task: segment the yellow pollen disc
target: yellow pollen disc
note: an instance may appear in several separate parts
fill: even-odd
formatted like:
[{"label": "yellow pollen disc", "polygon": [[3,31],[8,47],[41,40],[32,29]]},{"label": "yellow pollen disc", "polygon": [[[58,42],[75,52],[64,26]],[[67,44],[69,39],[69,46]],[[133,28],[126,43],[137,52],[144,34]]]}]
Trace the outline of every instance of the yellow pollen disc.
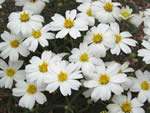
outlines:
[{"label": "yellow pollen disc", "polygon": [[121,15],[126,18],[130,16],[130,15],[132,15],[127,12],[123,12]]},{"label": "yellow pollen disc", "polygon": [[35,3],[37,1],[35,0],[29,0],[30,2]]},{"label": "yellow pollen disc", "polygon": [[80,56],[80,61],[85,62],[89,60],[87,53],[85,53]]},{"label": "yellow pollen disc", "polygon": [[44,61],[42,65],[39,65],[39,68],[40,72],[44,72],[43,73],[48,71],[47,66],[48,68],[48,64],[45,62]]},{"label": "yellow pollen disc", "polygon": [[37,31],[33,31],[32,34],[32,35],[35,39],[40,38],[41,34],[41,32],[39,28]]},{"label": "yellow pollen disc", "polygon": [[89,8],[86,12],[86,13],[88,16],[92,16],[92,10],[90,9]]},{"label": "yellow pollen disc", "polygon": [[121,105],[122,110],[126,113],[126,112],[130,112],[132,108],[131,103],[130,104],[127,100],[125,103]]},{"label": "yellow pollen disc", "polygon": [[117,73],[123,73],[122,69],[119,69],[121,70]]},{"label": "yellow pollen disc", "polygon": [[107,2],[104,8],[107,12],[111,12],[114,6],[114,5],[109,2]]},{"label": "yellow pollen disc", "polygon": [[71,18],[67,19],[66,19],[64,23],[64,25],[66,28],[70,28],[73,27],[74,23],[75,22],[71,20]]},{"label": "yellow pollen disc", "polygon": [[108,74],[100,74],[99,83],[101,84],[105,84],[105,85],[109,82],[110,78],[110,77],[106,75]]},{"label": "yellow pollen disc", "polygon": [[96,43],[100,43],[102,41],[103,37],[102,35],[98,33],[99,34],[94,34],[92,40]]},{"label": "yellow pollen disc", "polygon": [[8,77],[13,77],[15,75],[16,71],[13,69],[8,69],[7,68],[6,73]]},{"label": "yellow pollen disc", "polygon": [[122,36],[117,34],[115,35],[116,39],[116,43],[119,43],[121,41],[122,37]]},{"label": "yellow pollen disc", "polygon": [[28,12],[27,14],[25,11],[21,14],[20,15],[20,19],[22,22],[26,22],[29,21],[30,17]]},{"label": "yellow pollen disc", "polygon": [[29,84],[27,89],[27,93],[31,95],[32,95],[37,92],[37,87],[35,85],[31,84]]},{"label": "yellow pollen disc", "polygon": [[10,41],[10,44],[12,48],[17,48],[18,47],[20,43],[19,40],[12,40],[14,41]]},{"label": "yellow pollen disc", "polygon": [[150,86],[148,82],[147,81],[143,81],[141,84],[141,88],[144,90],[149,90],[150,88]]},{"label": "yellow pollen disc", "polygon": [[66,81],[68,77],[67,73],[65,73],[61,71],[59,75],[58,74],[58,79],[61,83],[62,82]]}]

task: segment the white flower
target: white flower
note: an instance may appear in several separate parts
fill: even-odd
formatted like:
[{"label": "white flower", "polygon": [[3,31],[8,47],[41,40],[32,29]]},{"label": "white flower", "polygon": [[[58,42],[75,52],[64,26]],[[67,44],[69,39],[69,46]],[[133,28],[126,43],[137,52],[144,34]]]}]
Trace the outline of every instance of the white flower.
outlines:
[{"label": "white flower", "polygon": [[2,8],[1,4],[2,4],[6,1],[4,0],[0,0],[0,8]]},{"label": "white flower", "polygon": [[49,3],[49,0],[15,0],[15,5],[19,6],[23,6],[23,10],[29,10],[33,12],[35,14],[40,14],[44,8],[46,4],[45,5],[46,2]]},{"label": "white flower", "polygon": [[134,72],[133,68],[129,68],[129,65],[130,63],[126,61],[127,62],[125,62],[121,65],[120,63],[120,71],[118,72],[123,73]]},{"label": "white flower", "polygon": [[47,101],[46,96],[40,91],[44,91],[45,90],[45,86],[41,85],[41,86],[36,85],[38,84],[28,82],[20,81],[22,82],[17,82],[16,84],[16,88],[13,88],[13,96],[20,97],[22,98],[19,100],[19,106],[30,109],[31,110],[35,104],[35,100],[38,104],[42,104]]},{"label": "white flower", "polygon": [[42,27],[42,22],[44,22],[44,18],[42,16],[38,15],[33,15],[33,13],[29,11],[22,11],[20,12],[15,12],[11,13],[9,17],[8,16],[9,21],[7,25],[7,26],[13,33],[17,34],[22,33],[23,35],[27,35],[31,33],[33,29],[34,30],[35,30],[41,27]]},{"label": "white flower", "polygon": [[132,17],[132,12],[134,11],[130,8],[128,7],[130,6],[125,6],[127,7],[122,7],[120,11],[120,15],[119,15],[121,19],[126,20]]},{"label": "white flower", "polygon": [[107,108],[109,111],[109,113],[145,113],[144,109],[142,108],[143,104],[138,101],[137,98],[133,98],[132,100],[132,96],[130,92],[128,92],[128,96],[122,95],[117,95],[113,96],[113,99],[112,97],[113,104],[109,104],[107,107]]},{"label": "white flower", "polygon": [[113,35],[111,31],[110,33],[109,26],[109,25],[101,23],[102,24],[99,24],[96,28],[95,26],[90,29],[90,32],[89,30],[84,38],[84,43],[86,43],[90,45],[89,48],[90,48],[92,53],[97,57],[105,57],[106,55],[106,50],[109,48],[114,48],[115,46],[115,40],[117,40],[113,37],[111,36]]},{"label": "white flower", "polygon": [[77,11],[75,10],[71,10],[73,11],[66,11],[66,19],[62,16],[59,14],[55,14],[52,18],[53,21],[50,24],[50,29],[53,31],[60,31],[56,34],[56,38],[63,38],[69,33],[70,36],[75,39],[79,37],[81,37],[81,35],[79,31],[84,31],[88,30],[88,26],[86,25],[88,25],[87,18],[84,16],[79,16],[77,15]]},{"label": "white flower", "polygon": [[130,91],[134,92],[138,92],[138,100],[143,103],[147,101],[147,99],[150,103],[150,72],[146,71],[144,71],[144,74],[141,70],[137,70],[139,71],[136,71],[136,78],[133,79],[133,84],[130,88]]},{"label": "white flower", "polygon": [[142,44],[145,48],[146,49],[142,49],[138,50],[138,56],[143,57],[143,61],[147,64],[150,64],[150,56],[149,58],[150,54],[150,42],[143,40]]},{"label": "white flower", "polygon": [[38,56],[33,56],[30,61],[30,64],[26,65],[26,66],[25,70],[27,74],[26,75],[27,79],[32,82],[37,82],[37,85],[39,85],[43,84],[43,81],[46,75],[50,75],[50,67],[54,62],[55,64],[61,60],[61,57],[54,55],[55,54],[50,51],[44,51],[41,56],[41,58],[37,57]]},{"label": "white flower", "polygon": [[51,74],[50,76],[46,76],[45,80],[43,81],[49,85],[45,89],[51,93],[55,91],[59,88],[60,88],[60,91],[63,96],[71,95],[71,89],[76,90],[78,90],[81,85],[81,83],[77,80],[75,79],[81,79],[82,77],[81,70],[80,72],[77,68],[77,65],[73,64],[74,63],[68,64],[69,63],[65,61],[61,61],[63,62],[59,62],[56,66],[55,64],[52,69]]},{"label": "white flower", "polygon": [[143,30],[146,35],[145,34],[144,39],[148,40],[150,43],[150,28],[149,27],[145,27]]},{"label": "white flower", "polygon": [[46,40],[50,39],[54,39],[54,34],[47,31],[49,31],[49,25],[47,25],[39,29],[33,30],[32,32],[28,37],[23,43],[28,49],[34,52],[35,52],[38,47],[38,43],[43,47],[45,47],[49,45],[48,41]]},{"label": "white flower", "polygon": [[23,65],[23,61],[17,61],[15,62],[9,61],[8,65],[4,62],[6,61],[0,60],[0,70],[1,68],[0,73],[0,79],[1,77],[0,82],[0,87],[3,88],[1,87],[10,88],[8,89],[12,88],[14,79],[16,82],[21,81],[23,81],[25,77],[24,78],[25,74],[25,71],[23,70],[19,70],[22,66]]},{"label": "white flower", "polygon": [[132,14],[132,16],[129,20],[129,22],[136,26],[137,27],[138,27],[145,21],[146,22],[145,26],[148,22],[149,23],[150,9],[146,9],[145,11],[140,11],[139,14]]},{"label": "white flower", "polygon": [[[121,65],[120,63],[120,69],[119,73],[124,73],[125,74],[130,72],[134,72],[133,68],[130,68],[129,65],[131,63],[127,62],[125,62]],[[133,83],[131,77],[127,77],[127,80],[123,83],[120,85],[125,89],[123,90],[128,90],[131,86]]]},{"label": "white flower", "polygon": [[5,30],[3,34],[1,34],[1,38],[5,41],[3,42],[1,42],[0,45],[0,51],[3,51],[1,52],[1,56],[3,59],[7,59],[5,58],[9,57],[9,60],[13,61],[17,61],[19,58],[19,54],[25,57],[27,57],[29,54],[29,52],[26,47],[22,44],[22,41],[25,39],[20,35],[15,35],[10,33],[6,31]]},{"label": "white flower", "polygon": [[74,48],[71,52],[73,54],[69,57],[69,61],[76,64],[77,66],[78,64],[78,68],[82,70],[82,71],[86,76],[86,74],[91,72],[95,70],[95,67],[99,65],[103,65],[104,64],[102,60],[98,58],[94,57],[94,56],[91,52],[87,44],[85,43],[80,43],[79,50],[78,48]]},{"label": "white flower", "polygon": [[[120,68],[119,72],[117,73],[122,73],[126,74],[130,72],[134,72],[133,68],[130,68],[129,65],[130,63],[126,61],[127,62],[122,63],[124,64],[119,64],[119,62],[118,64]],[[122,86],[124,90],[128,90],[131,86],[133,84],[132,79],[132,77],[127,77],[127,80],[125,82],[121,83],[121,87]],[[105,63],[107,67],[108,66],[112,65],[116,63],[117,63],[117,62],[113,61],[111,62],[107,62]]]},{"label": "white flower", "polygon": [[97,19],[98,19],[99,22],[106,23],[110,23],[115,22],[115,19],[119,20],[120,8],[116,7],[121,5],[119,4],[121,3],[116,2],[112,2],[112,0],[103,0],[101,1],[98,3],[97,1],[95,5],[98,7],[96,8],[95,9],[96,14],[95,12],[95,14]]},{"label": "white flower", "polygon": [[84,3],[79,6],[78,7],[77,9],[82,13],[77,14],[80,16],[86,16],[88,18],[88,22],[89,26],[93,26],[95,23],[95,18],[93,10],[94,11],[93,9],[96,7],[92,6],[92,4],[87,2],[88,3]]},{"label": "white flower", "polygon": [[89,75],[88,74],[89,78],[88,80],[84,82],[84,86],[91,89],[92,88],[94,88],[91,94],[91,97],[95,102],[99,100],[100,99],[104,101],[109,100],[111,96],[111,94],[112,92],[116,94],[116,95],[120,95],[123,91],[123,89],[120,84],[126,81],[127,80],[126,78],[126,74],[118,73],[120,69],[119,65],[117,63],[107,67],[105,65],[101,66],[97,66],[96,68],[96,72]]},{"label": "white flower", "polygon": [[116,23],[111,23],[110,25],[112,32],[113,30],[114,36],[116,39],[116,43],[115,48],[111,49],[111,53],[114,54],[119,55],[121,50],[125,53],[127,54],[131,53],[131,49],[128,47],[131,46],[135,47],[137,42],[135,40],[128,38],[133,36],[131,35],[133,34],[131,34],[127,31],[121,32],[120,34],[120,29],[118,24]]},{"label": "white flower", "polygon": [[144,11],[140,11],[139,14],[132,14],[132,16],[129,20],[130,23],[137,27],[139,27],[143,22],[145,18],[144,13]]}]

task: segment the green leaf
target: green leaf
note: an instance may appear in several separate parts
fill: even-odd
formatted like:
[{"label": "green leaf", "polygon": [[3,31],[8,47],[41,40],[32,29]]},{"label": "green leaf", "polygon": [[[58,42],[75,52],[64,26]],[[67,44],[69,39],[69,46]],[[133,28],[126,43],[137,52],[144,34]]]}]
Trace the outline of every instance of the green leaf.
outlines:
[{"label": "green leaf", "polygon": [[150,2],[150,0],[145,0],[146,2]]}]

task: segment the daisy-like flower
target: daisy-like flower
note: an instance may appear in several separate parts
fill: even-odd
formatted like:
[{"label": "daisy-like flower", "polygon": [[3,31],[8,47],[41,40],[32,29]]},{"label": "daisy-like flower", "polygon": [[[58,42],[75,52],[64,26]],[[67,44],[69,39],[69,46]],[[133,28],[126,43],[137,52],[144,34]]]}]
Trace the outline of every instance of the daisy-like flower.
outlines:
[{"label": "daisy-like flower", "polygon": [[20,35],[15,35],[6,31],[5,30],[3,34],[1,34],[1,38],[5,41],[3,42],[1,42],[0,45],[1,56],[3,59],[7,59],[5,58],[9,57],[9,60],[13,61],[17,61],[19,58],[19,54],[25,57],[27,57],[29,55],[29,51],[27,49],[22,43],[22,41],[25,39]]},{"label": "daisy-like flower", "polygon": [[28,11],[24,10],[26,11],[16,12],[11,13],[9,17],[8,16],[9,21],[7,25],[7,26],[13,33],[17,34],[22,33],[23,35],[27,35],[31,33],[32,31],[37,29],[41,27],[42,27],[42,22],[44,22],[44,18],[42,16],[38,15],[32,15],[34,14],[30,11]]},{"label": "daisy-like flower", "polygon": [[144,16],[144,12],[140,11],[139,14],[132,14],[132,16],[129,20],[130,23],[137,27],[138,27],[143,23],[144,19],[143,20]]},{"label": "daisy-like flower", "polygon": [[97,1],[95,5],[98,7],[96,9],[95,7],[95,12],[96,18],[97,18],[99,22],[106,23],[110,23],[115,22],[116,19],[119,20],[120,8],[116,7],[121,5],[119,4],[121,3],[116,2],[112,2],[112,0],[103,0],[98,3]]},{"label": "daisy-like flower", "polygon": [[137,70],[136,73],[136,78],[133,79],[133,84],[130,88],[130,91],[134,92],[138,92],[138,100],[143,103],[147,101],[147,99],[150,103],[150,75],[149,77],[150,73],[150,72],[146,71],[144,71],[144,74],[141,70]]},{"label": "daisy-like flower", "polygon": [[143,57],[143,61],[147,64],[150,64],[150,56],[149,58],[150,54],[150,42],[143,40],[142,44],[145,48],[146,49],[142,49],[138,50],[138,56]]},{"label": "daisy-like flower", "polygon": [[51,74],[50,76],[46,76],[45,80],[43,81],[48,84],[46,88],[46,90],[50,92],[51,93],[55,91],[59,88],[60,88],[60,91],[63,96],[71,95],[71,89],[76,90],[78,90],[81,85],[81,83],[76,79],[81,79],[82,77],[81,70],[80,72],[77,68],[77,65],[73,64],[74,63],[68,64],[69,63],[65,61],[61,61],[63,62],[59,62],[56,66],[55,64],[52,69]]},{"label": "daisy-like flower", "polygon": [[30,61],[30,64],[26,65],[26,66],[25,70],[27,74],[26,75],[27,79],[32,82],[37,82],[37,85],[41,85],[42,84],[44,79],[46,75],[50,75],[50,67],[54,62],[55,64],[61,60],[61,57],[60,57],[56,55],[50,51],[44,51],[41,56],[41,58],[37,57],[38,56],[33,56]]},{"label": "daisy-like flower", "polygon": [[30,109],[31,110],[35,104],[36,101],[38,104],[42,104],[46,102],[47,101],[46,96],[40,91],[44,91],[45,90],[45,86],[41,85],[39,86],[35,83],[22,81],[21,82],[17,82],[16,84],[16,88],[13,88],[13,96],[20,97],[22,98],[19,100],[19,106]]},{"label": "daisy-like flower", "polygon": [[76,64],[77,66],[78,64],[78,68],[82,70],[82,71],[86,76],[86,74],[91,72],[95,70],[95,67],[99,65],[103,65],[104,64],[102,60],[100,58],[96,58],[91,52],[87,44],[85,43],[81,43],[79,47],[79,50],[78,48],[74,48],[71,52],[73,54],[69,57],[69,61]]},{"label": "daisy-like flower", "polygon": [[15,5],[19,6],[23,6],[23,10],[29,10],[33,12],[35,14],[40,14],[44,8],[46,4],[45,5],[46,2],[49,3],[49,0],[15,0]]},{"label": "daisy-like flower", "polygon": [[129,65],[131,63],[127,62],[125,62],[121,65],[120,63],[120,69],[119,73],[123,73],[134,72],[133,68],[130,68]]},{"label": "daisy-like flower", "polygon": [[0,61],[0,79],[1,77],[0,82],[0,87],[3,88],[1,87],[10,88],[8,89],[12,88],[14,79],[16,82],[21,81],[23,81],[25,77],[25,71],[23,70],[19,70],[22,66],[23,65],[23,61],[17,61],[15,62],[9,61],[8,66],[5,61],[1,60]]},{"label": "daisy-like flower", "polygon": [[[129,22],[137,27],[139,27],[145,20],[146,18],[150,16],[150,9],[145,9],[147,10],[141,11],[137,14],[132,14],[132,16],[129,20]],[[149,19],[148,19],[145,21],[149,21]]]},{"label": "daisy-like flower", "polygon": [[0,8],[2,8],[1,4],[2,4],[6,1],[4,0],[0,0]]},{"label": "daisy-like flower", "polygon": [[109,111],[109,113],[145,113],[144,109],[142,108],[143,104],[139,102],[137,98],[133,98],[132,100],[132,96],[130,92],[129,91],[127,96],[123,95],[119,95],[118,97],[118,95],[114,95],[112,99],[113,103],[114,104],[109,104],[107,107],[107,108]]},{"label": "daisy-like flower", "polygon": [[79,6],[78,7],[77,9],[82,13],[79,13],[79,16],[86,16],[88,18],[88,22],[89,26],[93,26],[95,24],[95,20],[94,11],[93,13],[94,6],[92,6],[92,4],[88,2],[86,3],[84,3]]},{"label": "daisy-like flower", "polygon": [[91,88],[89,89],[94,88],[91,94],[91,97],[95,102],[99,100],[100,99],[104,101],[109,100],[111,96],[111,94],[112,92],[117,95],[120,95],[123,91],[123,89],[120,84],[126,81],[127,80],[126,78],[126,74],[120,73],[118,73],[120,69],[119,65],[117,63],[112,65],[111,65],[107,67],[105,65],[101,66],[97,66],[96,69],[97,70],[93,73],[91,73],[87,76],[89,76],[89,79],[83,83],[85,87],[89,88]]},{"label": "daisy-like flower", "polygon": [[66,11],[66,17],[65,19],[62,15],[58,14],[55,14],[52,18],[53,21],[50,24],[50,29],[53,31],[60,31],[56,34],[56,38],[63,38],[68,34],[73,38],[75,39],[81,36],[80,31],[84,31],[88,30],[88,26],[87,26],[88,24],[86,16],[79,16],[77,15],[77,11],[75,10],[71,10],[73,11]]},{"label": "daisy-like flower", "polygon": [[[122,63],[124,64],[119,64],[119,62],[118,64],[120,68],[119,73],[118,71],[119,74],[122,73],[126,74],[130,72],[134,72],[133,68],[130,68],[129,65],[131,63],[127,62]],[[131,77],[127,77],[127,80],[125,82],[121,83],[121,87],[122,86],[124,90],[128,90],[132,84],[133,82],[132,83],[132,78]],[[111,62],[107,62],[105,63],[107,67],[108,66],[112,65],[116,63],[117,63],[117,62],[113,61]]]},{"label": "daisy-like flower", "polygon": [[119,15],[121,19],[126,20],[130,18],[131,18],[133,10],[130,8],[128,7],[130,6],[125,6],[127,7],[122,7],[120,11],[120,15]]},{"label": "daisy-like flower", "polygon": [[49,31],[49,25],[47,25],[39,29],[33,30],[31,34],[30,33],[30,37],[29,35],[28,37],[23,43],[28,49],[34,52],[35,52],[35,51],[38,47],[38,43],[43,47],[45,47],[49,45],[47,39],[54,39],[54,34],[47,31]]},{"label": "daisy-like flower", "polygon": [[114,48],[115,46],[115,41],[116,39],[114,37],[112,38],[113,33],[109,31],[111,30],[110,29],[109,25],[105,24],[101,24],[103,23],[99,24],[96,28],[95,26],[90,29],[90,32],[89,30],[84,38],[84,43],[86,43],[90,45],[89,48],[90,48],[92,53],[97,57],[105,57],[106,55],[106,50],[109,48]]},{"label": "daisy-like flower", "polygon": [[128,47],[131,46],[135,47],[137,42],[137,41],[134,40],[129,38],[130,37],[132,37],[132,34],[127,31],[121,32],[120,34],[120,29],[118,24],[116,23],[111,23],[110,25],[111,29],[114,34],[114,36],[116,39],[116,41],[115,48],[111,49],[111,53],[114,54],[119,55],[121,50],[125,53],[127,54],[131,53],[131,49]]}]

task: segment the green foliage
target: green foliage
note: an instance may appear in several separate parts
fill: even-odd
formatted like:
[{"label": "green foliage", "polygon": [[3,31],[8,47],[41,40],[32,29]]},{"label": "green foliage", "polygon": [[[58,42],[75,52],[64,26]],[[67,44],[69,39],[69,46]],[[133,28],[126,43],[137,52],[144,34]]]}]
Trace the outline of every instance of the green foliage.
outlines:
[{"label": "green foliage", "polygon": [[150,2],[150,0],[145,0],[146,2]]}]

